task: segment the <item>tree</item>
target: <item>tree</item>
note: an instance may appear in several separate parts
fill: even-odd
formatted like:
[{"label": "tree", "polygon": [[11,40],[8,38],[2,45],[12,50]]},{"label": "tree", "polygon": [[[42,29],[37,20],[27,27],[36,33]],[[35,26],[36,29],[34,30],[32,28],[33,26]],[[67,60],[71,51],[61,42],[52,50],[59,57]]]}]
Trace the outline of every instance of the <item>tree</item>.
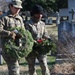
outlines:
[{"label": "tree", "polygon": [[38,4],[42,6],[46,11],[56,12],[57,11],[61,8],[67,8],[68,6],[68,0],[22,0],[23,2],[22,6],[23,4],[23,11],[28,10],[26,11],[30,11],[32,7],[34,4]]},{"label": "tree", "polygon": [[[38,4],[42,6],[45,10],[50,11],[55,11],[55,7],[53,6],[56,6],[56,2],[55,4],[56,0],[24,0],[26,1],[23,0],[23,5],[22,3],[23,7],[23,11],[28,10],[29,12],[34,4]],[[53,8],[54,8],[54,9],[53,10]]]},{"label": "tree", "polygon": [[68,8],[68,0],[56,0],[56,2],[58,9],[63,8]]}]

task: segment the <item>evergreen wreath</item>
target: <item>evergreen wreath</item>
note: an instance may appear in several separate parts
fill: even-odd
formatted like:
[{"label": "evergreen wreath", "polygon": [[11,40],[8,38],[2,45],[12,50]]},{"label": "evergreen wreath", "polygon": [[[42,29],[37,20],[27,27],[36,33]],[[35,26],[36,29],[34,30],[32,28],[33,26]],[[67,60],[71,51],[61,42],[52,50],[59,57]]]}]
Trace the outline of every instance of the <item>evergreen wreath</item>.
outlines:
[{"label": "evergreen wreath", "polygon": [[33,43],[34,43],[31,33],[27,30],[23,29],[25,28],[19,27],[14,27],[16,28],[11,28],[10,31],[12,31],[16,30],[20,33],[18,34],[21,34],[22,38],[21,39],[22,46],[17,46],[14,41],[11,37],[9,38],[8,42],[6,41],[4,41],[5,51],[5,53],[7,53],[9,57],[10,57],[18,59],[23,57],[27,57],[30,52],[32,51]]},{"label": "evergreen wreath", "polygon": [[47,39],[45,40],[37,40],[37,44],[36,42],[33,47],[34,51],[36,51],[37,54],[46,54],[50,52],[51,51],[55,50],[56,48],[56,44],[53,42]]}]

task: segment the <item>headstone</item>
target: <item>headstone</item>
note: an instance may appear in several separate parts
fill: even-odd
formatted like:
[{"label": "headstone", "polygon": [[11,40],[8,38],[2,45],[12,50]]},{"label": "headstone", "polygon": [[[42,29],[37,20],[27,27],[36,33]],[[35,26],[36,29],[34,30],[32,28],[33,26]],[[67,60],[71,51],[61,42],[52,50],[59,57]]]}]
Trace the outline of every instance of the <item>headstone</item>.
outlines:
[{"label": "headstone", "polygon": [[[75,0],[68,0],[68,8],[69,12],[71,12],[73,8],[75,11]],[[72,19],[72,14],[69,13],[69,21],[73,20]],[[75,19],[75,14],[74,17]]]},{"label": "headstone", "polygon": [[69,16],[69,12],[68,8],[61,8],[63,9],[59,9],[59,13],[60,17],[62,17]]},{"label": "headstone", "polygon": [[52,25],[53,23],[52,18],[49,18],[48,23],[48,24]]},{"label": "headstone", "polygon": [[69,33],[70,32],[72,32],[72,25],[67,21],[63,21],[59,23],[61,24],[58,25],[58,40],[64,40],[62,32],[65,31]]},{"label": "headstone", "polygon": [[60,23],[60,19],[59,12],[56,12],[56,25],[57,27]]},{"label": "headstone", "polygon": [[[72,27],[71,23],[70,23],[67,21],[62,21],[58,26],[58,41],[62,43],[63,45],[63,42],[66,42],[68,37],[70,35],[72,34]],[[59,51],[59,53],[60,53],[60,52]],[[67,36],[67,35],[68,35],[68,36]]]},{"label": "headstone", "polygon": [[[61,24],[58,25],[58,42],[59,40],[58,45],[58,52],[56,62],[56,63],[60,62],[59,63],[63,61],[68,61],[68,58],[67,58],[69,54],[71,54],[75,52],[73,46],[71,49],[71,45],[72,46],[70,42],[72,40],[69,40],[73,37],[71,36],[72,32],[72,24],[67,21],[63,21],[59,23]],[[62,56],[59,56],[60,55]],[[67,57],[66,58],[66,56],[67,56]],[[64,57],[65,57],[65,58],[64,59]]]},{"label": "headstone", "polygon": [[67,16],[68,16],[68,20],[70,23],[73,18],[75,19],[75,10],[74,12],[75,8],[75,0],[68,0],[68,8],[60,9],[59,10],[60,17],[64,16],[62,17]]},{"label": "headstone", "polygon": [[49,17],[45,18],[45,24],[48,24],[48,18]]},{"label": "headstone", "polygon": [[72,26],[72,29],[73,37],[75,37],[75,20],[74,18],[71,22]]},{"label": "headstone", "polygon": [[75,18],[74,14],[75,16],[75,11],[73,7],[70,12],[68,12],[72,14],[72,18],[70,19],[74,20]]},{"label": "headstone", "polygon": [[[66,10],[68,11],[65,11],[61,9],[60,12],[60,17],[61,15],[64,16],[68,16],[69,18],[69,20],[67,21],[61,21],[59,25],[58,26],[58,40],[60,43],[58,45],[58,55],[62,55],[60,56],[63,57],[63,55],[69,56],[67,57],[71,59],[70,63],[72,61],[74,61],[75,63],[75,59],[72,58],[75,58],[75,0],[68,0],[68,8]],[[63,60],[63,58],[61,59],[62,60]],[[58,59],[57,60],[58,62]],[[59,59],[59,60],[60,60],[60,59]]]}]

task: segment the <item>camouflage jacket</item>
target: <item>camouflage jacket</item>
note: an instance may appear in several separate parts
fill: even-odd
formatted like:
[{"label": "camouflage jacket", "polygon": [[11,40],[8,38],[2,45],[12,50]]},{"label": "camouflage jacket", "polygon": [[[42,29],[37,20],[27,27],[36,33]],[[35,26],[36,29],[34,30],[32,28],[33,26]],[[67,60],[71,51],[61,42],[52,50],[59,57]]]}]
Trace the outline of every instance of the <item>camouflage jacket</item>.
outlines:
[{"label": "camouflage jacket", "polygon": [[1,18],[0,19],[0,36],[2,40],[1,39],[2,43],[3,46],[3,40],[8,39],[10,35],[10,33],[9,29],[13,27],[23,27],[25,30],[22,18],[18,15],[17,15],[14,17],[12,16],[11,11],[6,12],[8,13],[3,14]]},{"label": "camouflage jacket", "polygon": [[30,31],[34,40],[45,38],[50,38],[50,36],[49,36],[45,26],[45,23],[42,21],[37,22],[39,23],[35,23],[32,19],[28,21],[25,23],[25,28]]},{"label": "camouflage jacket", "polygon": [[[30,31],[34,40],[37,41],[37,40],[46,38],[46,39],[51,37],[49,36],[47,30],[45,26],[45,23],[42,21],[38,21],[40,22],[36,23],[31,19],[25,23],[25,28]],[[41,47],[36,48],[38,47],[36,47],[37,43],[34,43],[33,49],[33,53],[34,52],[38,54],[46,54],[47,53],[45,49],[44,51],[39,49]]]}]

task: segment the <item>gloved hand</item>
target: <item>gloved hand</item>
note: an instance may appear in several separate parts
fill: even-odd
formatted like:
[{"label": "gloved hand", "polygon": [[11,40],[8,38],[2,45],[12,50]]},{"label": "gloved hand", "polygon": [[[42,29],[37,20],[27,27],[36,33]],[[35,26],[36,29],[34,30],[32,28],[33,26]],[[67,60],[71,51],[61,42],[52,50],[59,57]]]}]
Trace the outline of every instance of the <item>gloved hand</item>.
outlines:
[{"label": "gloved hand", "polygon": [[19,30],[14,30],[15,35],[16,33],[16,38],[22,38],[22,35],[17,31]]},{"label": "gloved hand", "polygon": [[10,36],[14,41],[16,37],[16,35],[12,30],[10,33]]},{"label": "gloved hand", "polygon": [[22,38],[22,35],[18,33],[16,33],[16,38]]}]

